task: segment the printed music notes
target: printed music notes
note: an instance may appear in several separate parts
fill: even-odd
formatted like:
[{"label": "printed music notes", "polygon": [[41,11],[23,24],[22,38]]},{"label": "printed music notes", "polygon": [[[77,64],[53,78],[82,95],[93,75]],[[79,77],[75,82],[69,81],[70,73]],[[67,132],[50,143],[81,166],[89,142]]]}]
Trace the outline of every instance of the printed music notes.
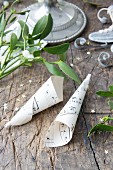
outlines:
[{"label": "printed music notes", "polygon": [[63,101],[63,82],[64,78],[59,76],[51,76],[39,89],[27,102],[17,113],[8,123],[6,123],[5,127],[21,125],[26,123],[30,121],[31,120],[33,115],[54,105],[62,101]]},{"label": "printed music notes", "polygon": [[76,123],[79,113],[81,106],[85,96],[86,92],[88,88],[91,75],[89,73],[86,78],[78,88],[72,96],[67,103],[63,108],[51,125],[47,132],[45,142],[45,146],[48,147],[56,147],[66,145],[72,138],[72,137]]}]

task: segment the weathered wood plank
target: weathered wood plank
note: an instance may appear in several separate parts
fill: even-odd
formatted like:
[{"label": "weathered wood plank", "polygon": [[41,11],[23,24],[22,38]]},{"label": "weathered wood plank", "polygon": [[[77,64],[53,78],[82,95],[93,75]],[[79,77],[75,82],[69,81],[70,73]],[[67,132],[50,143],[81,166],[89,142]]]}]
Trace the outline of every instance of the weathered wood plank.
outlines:
[{"label": "weathered wood plank", "polygon": [[[47,130],[51,123],[65,104],[69,98],[73,93],[75,89],[75,85],[73,81],[69,80],[65,81],[64,86],[64,100],[63,102],[40,113],[34,116],[31,122],[30,122],[25,125],[17,127],[13,127],[8,130],[4,130],[3,126],[6,120],[11,118],[14,114],[14,111],[16,107],[20,108],[49,77],[50,75],[44,67],[36,64],[31,68],[21,68],[19,69],[9,76],[0,81],[0,149],[0,170],[59,170],[112,170],[112,166],[113,162],[112,158],[113,136],[111,133],[103,133],[99,135],[94,135],[89,139],[87,136],[88,131],[93,125],[97,123],[102,116],[108,114],[102,114],[105,113],[111,114],[104,98],[98,98],[95,94],[96,91],[100,89],[107,89],[107,86],[113,83],[112,73],[112,69],[103,69],[98,65],[97,58],[99,54],[102,50],[95,51],[91,51],[91,55],[87,55],[86,51],[80,51],[75,49],[72,42],[71,46],[68,52],[68,64],[73,63],[74,67],[72,68],[77,72],[81,79],[84,79],[89,72],[93,73],[92,74],[92,80],[90,84],[90,87],[84,102],[84,106],[79,116],[72,141],[68,145],[61,147],[52,149],[48,149],[44,147],[44,138]],[[97,19],[96,14],[98,10],[95,8],[83,3],[82,1],[73,0],[69,2],[73,2],[86,12],[88,19],[88,23],[86,28],[82,35],[87,38],[89,33],[93,31],[99,30],[102,26]],[[21,9],[35,1],[31,0],[25,1],[16,6],[16,8]],[[102,0],[97,1],[104,6],[109,6],[112,1],[103,2]],[[3,112],[3,104],[7,102],[8,106],[7,113]],[[91,114],[91,108],[95,110],[97,114]],[[105,150],[108,150],[108,154],[105,154]],[[46,54],[44,54],[45,57],[50,57]],[[29,84],[29,79],[33,81]],[[21,96],[23,95],[27,96],[24,98]],[[109,48],[108,50],[104,49],[109,52]],[[19,85],[23,84],[22,87]]]}]

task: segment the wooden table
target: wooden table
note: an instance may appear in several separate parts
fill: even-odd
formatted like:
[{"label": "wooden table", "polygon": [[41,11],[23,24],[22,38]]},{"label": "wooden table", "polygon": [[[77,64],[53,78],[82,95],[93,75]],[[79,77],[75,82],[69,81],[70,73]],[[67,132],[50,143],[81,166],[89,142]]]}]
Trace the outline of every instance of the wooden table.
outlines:
[{"label": "wooden table", "polygon": [[[83,80],[89,72],[92,74],[92,77],[89,89],[84,102],[83,107],[79,116],[74,133],[73,138],[66,146],[50,149],[44,147],[44,138],[47,130],[51,123],[76,89],[75,83],[71,80],[65,81],[64,86],[64,101],[59,104],[44,111],[34,116],[31,122],[30,122],[25,125],[17,127],[13,127],[8,130],[4,129],[3,127],[6,121],[11,118],[14,114],[14,110],[18,107],[20,108],[34,93],[49,77],[50,75],[44,66],[35,64],[32,68],[21,68],[16,71],[7,77],[0,81],[0,170],[113,170],[113,137],[112,133],[103,133],[94,135],[89,138],[88,139],[87,134],[91,127],[97,123],[102,116],[109,115],[113,116],[109,109],[106,99],[97,97],[95,93],[98,90],[102,89],[106,90],[108,86],[113,83],[113,68],[107,69],[109,68],[103,69],[99,66],[97,59],[101,51],[111,52],[109,49],[93,50],[90,49],[90,54],[87,54],[87,50],[83,51],[76,50],[72,42],[68,51],[68,55],[67,62],[68,64],[72,63],[74,65],[73,69],[78,73],[79,77]],[[87,4],[82,2],[82,0],[72,0],[72,2],[79,6],[86,13],[88,21],[87,26],[85,30],[81,36],[85,37],[87,38],[89,33],[100,29],[104,27],[108,27],[110,23],[104,26],[98,21],[96,16],[98,9]],[[32,0],[24,1],[15,7],[20,10],[35,1]],[[112,0],[107,1],[99,0],[94,2],[100,3],[104,7],[108,7],[112,2]],[[7,103],[7,113],[4,113],[3,108],[3,103]],[[91,109],[95,109],[95,113],[91,113]],[[33,80],[30,84],[29,80]],[[47,54],[42,54],[47,57]]]}]

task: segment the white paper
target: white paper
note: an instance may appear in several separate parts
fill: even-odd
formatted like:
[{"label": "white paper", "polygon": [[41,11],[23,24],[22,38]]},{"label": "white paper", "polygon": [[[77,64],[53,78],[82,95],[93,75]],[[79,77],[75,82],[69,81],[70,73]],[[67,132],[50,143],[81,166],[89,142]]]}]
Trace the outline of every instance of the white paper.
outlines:
[{"label": "white paper", "polygon": [[74,130],[76,123],[80,110],[83,101],[88,87],[91,75],[89,73],[88,76],[86,78],[75,92],[71,97],[67,103],[63,108],[51,125],[47,132],[46,138],[45,141],[45,146],[48,147],[56,147],[66,145],[72,138]]},{"label": "white paper", "polygon": [[26,123],[30,121],[31,120],[33,115],[54,105],[62,101],[63,101],[63,77],[55,76],[51,76],[40,88],[27,102],[17,113],[5,126],[5,127],[12,126],[21,125]]}]

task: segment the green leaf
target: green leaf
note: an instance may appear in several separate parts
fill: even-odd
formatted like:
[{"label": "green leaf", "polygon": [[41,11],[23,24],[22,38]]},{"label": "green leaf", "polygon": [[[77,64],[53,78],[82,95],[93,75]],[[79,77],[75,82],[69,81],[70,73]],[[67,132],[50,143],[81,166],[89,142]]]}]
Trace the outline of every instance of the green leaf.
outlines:
[{"label": "green leaf", "polygon": [[112,111],[113,109],[113,102],[109,100],[108,103],[109,106]]},{"label": "green leaf", "polygon": [[22,65],[31,67],[32,65],[32,63],[26,62]]},{"label": "green leaf", "polygon": [[48,71],[54,75],[56,75],[64,77],[63,75],[57,67],[52,64],[51,64],[48,62],[44,62],[45,66],[47,67]]},{"label": "green leaf", "polygon": [[98,124],[95,126],[89,131],[88,136],[89,136],[93,133],[97,131],[105,131],[112,132],[113,130],[113,126],[111,126],[103,124]]},{"label": "green leaf", "polygon": [[27,25],[24,21],[20,20],[18,21],[20,25],[22,30],[22,34],[25,39],[27,39],[29,34],[29,29]]},{"label": "green leaf", "polygon": [[12,18],[9,23],[11,23],[15,21],[17,17],[16,16]]},{"label": "green leaf", "polygon": [[5,13],[3,13],[0,20],[0,34],[4,29],[6,21],[5,18]]},{"label": "green leaf", "polygon": [[110,87],[109,85],[109,89],[113,94],[113,85],[111,85]]},{"label": "green leaf", "polygon": [[28,36],[28,43],[30,44],[34,44],[34,40],[32,39],[32,35],[30,33]]},{"label": "green leaf", "polygon": [[97,91],[96,94],[103,97],[113,97],[113,93],[109,91]]},{"label": "green leaf", "polygon": [[7,56],[3,57],[2,55],[1,67],[1,70],[3,68],[5,63],[6,57]]},{"label": "green leaf", "polygon": [[65,53],[68,49],[69,47],[69,43],[64,43],[64,44],[51,47],[45,48],[43,50],[51,54],[59,54],[57,55]]},{"label": "green leaf", "polygon": [[34,51],[33,54],[34,57],[36,57],[40,56],[41,52],[42,51]]},{"label": "green leaf", "polygon": [[62,61],[61,60],[57,62],[54,63],[58,64],[59,67],[65,74],[78,83],[80,83],[81,82],[77,75],[72,68]]},{"label": "green leaf", "polygon": [[16,46],[16,45],[18,41],[18,39],[15,33],[12,33],[10,41],[10,50],[13,51]]},{"label": "green leaf", "polygon": [[62,54],[59,54],[59,57],[61,61],[65,62],[67,57],[67,53],[66,52]]},{"label": "green leaf", "polygon": [[104,123],[110,120],[113,120],[113,118],[108,116],[103,117],[102,119]]},{"label": "green leaf", "polygon": [[37,47],[31,47],[27,50],[32,54],[36,51],[37,51]]},{"label": "green leaf", "polygon": [[47,19],[48,19],[46,23],[45,24],[45,28],[42,33],[40,37],[40,39],[43,39],[48,36],[52,29],[53,25],[53,20],[51,15],[49,14]]},{"label": "green leaf", "polygon": [[24,42],[22,41],[18,41],[16,45],[16,47],[22,47],[20,48],[24,47]]},{"label": "green leaf", "polygon": [[48,16],[44,16],[40,19],[39,20],[36,24],[33,30],[32,35],[34,40],[38,39],[42,39],[46,37],[51,31],[52,30],[53,22],[51,15],[49,14]]},{"label": "green leaf", "polygon": [[26,10],[26,11],[17,12],[16,14],[24,15],[28,12],[30,12],[30,10]]}]

